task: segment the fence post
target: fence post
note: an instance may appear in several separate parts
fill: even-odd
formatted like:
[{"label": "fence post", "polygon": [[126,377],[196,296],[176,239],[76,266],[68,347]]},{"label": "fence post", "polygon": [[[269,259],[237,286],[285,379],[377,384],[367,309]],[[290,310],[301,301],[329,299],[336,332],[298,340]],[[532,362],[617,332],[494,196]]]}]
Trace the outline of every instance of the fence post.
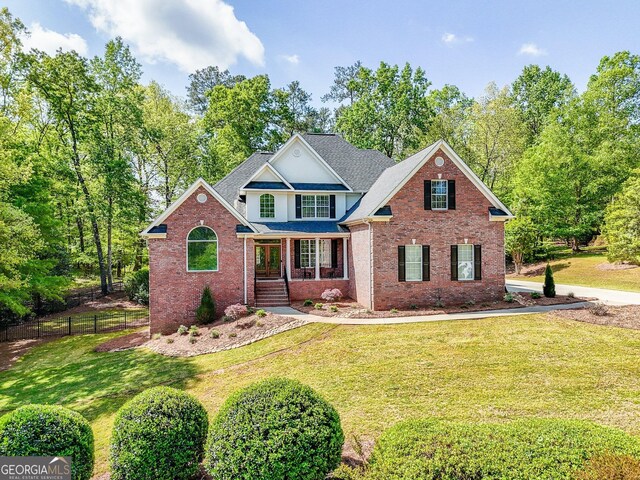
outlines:
[{"label": "fence post", "polygon": [[68,335],[71,336],[72,332],[72,318],[70,315],[68,318]]},{"label": "fence post", "polygon": [[94,315],[94,333],[97,333],[97,315],[98,314]]},{"label": "fence post", "polygon": [[40,318],[38,318],[37,321],[37,338],[40,338],[41,334],[41,327]]},{"label": "fence post", "polygon": [[124,310],[124,329],[128,328],[127,327],[127,312],[128,311]]}]

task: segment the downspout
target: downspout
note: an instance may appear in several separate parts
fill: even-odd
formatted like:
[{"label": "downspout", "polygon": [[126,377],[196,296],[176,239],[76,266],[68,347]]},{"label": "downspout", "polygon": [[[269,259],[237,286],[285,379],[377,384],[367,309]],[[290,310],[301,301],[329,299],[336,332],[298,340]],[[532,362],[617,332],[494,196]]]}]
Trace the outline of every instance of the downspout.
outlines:
[{"label": "downspout", "polygon": [[248,237],[244,236],[244,242],[243,246],[244,250],[243,255],[244,260],[243,261],[243,269],[244,273],[243,278],[244,304],[247,305],[248,303],[247,280],[247,238]]},{"label": "downspout", "polygon": [[370,274],[370,309],[374,311],[374,281],[373,274],[374,276],[373,253],[373,247],[372,240],[373,238],[372,225],[371,221],[367,221],[368,225],[369,237],[369,252]]}]

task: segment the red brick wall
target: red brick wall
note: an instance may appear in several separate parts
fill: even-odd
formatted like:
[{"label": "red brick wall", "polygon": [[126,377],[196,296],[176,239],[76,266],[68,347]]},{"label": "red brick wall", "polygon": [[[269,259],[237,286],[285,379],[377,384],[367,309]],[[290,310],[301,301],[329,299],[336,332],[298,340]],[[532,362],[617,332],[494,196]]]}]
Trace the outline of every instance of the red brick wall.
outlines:
[{"label": "red brick wall", "polygon": [[337,279],[325,279],[317,281],[311,280],[294,280],[289,282],[290,300],[304,300],[308,299],[317,300],[321,299],[321,294],[327,289],[331,289],[336,288],[340,289],[344,296],[349,296],[349,280]]},{"label": "red brick wall", "polygon": [[[239,222],[232,214],[204,189],[200,188],[195,192],[164,221],[168,227],[166,239],[149,239],[150,279],[150,311],[151,333],[161,332],[168,333],[175,332],[180,325],[189,325],[195,323],[195,310],[199,304],[201,294],[205,286],[210,286],[216,303],[216,313],[220,317],[227,306],[236,303],[244,303],[243,272],[244,240],[236,236],[236,226]],[[188,233],[200,224],[201,219],[204,225],[212,228],[218,236],[218,272],[186,272],[186,241]],[[253,269],[254,261],[253,240],[247,240],[247,263],[249,267],[248,280],[249,305],[253,303]],[[205,193],[209,199],[203,204],[196,202],[196,196],[200,193]]]},{"label": "red brick wall", "polygon": [[[378,310],[394,308],[405,308],[414,304],[418,306],[433,305],[439,297],[444,304],[460,303],[472,300],[478,302],[498,299],[503,296],[505,283],[504,252],[504,222],[489,222],[488,208],[491,204],[484,196],[440,149],[390,201],[393,217],[390,222],[373,222],[374,278],[374,308]],[[397,245],[410,245],[413,239],[419,244],[430,245],[431,280],[423,282],[398,282]],[[465,238],[472,244],[482,244],[482,281],[451,281],[450,245],[463,244]],[[438,179],[438,174],[442,174],[442,179],[454,179],[456,183],[456,210],[437,211],[425,210],[423,201],[424,180]],[[433,159],[441,155],[446,161],[442,168],[435,165]],[[360,296],[360,284],[358,283],[356,297]]]},{"label": "red brick wall", "polygon": [[352,264],[350,270],[350,292],[349,296],[365,307],[372,308],[370,300],[370,279],[371,265],[370,261],[369,226],[365,224],[350,226],[351,236],[349,244],[350,250],[350,263]]}]

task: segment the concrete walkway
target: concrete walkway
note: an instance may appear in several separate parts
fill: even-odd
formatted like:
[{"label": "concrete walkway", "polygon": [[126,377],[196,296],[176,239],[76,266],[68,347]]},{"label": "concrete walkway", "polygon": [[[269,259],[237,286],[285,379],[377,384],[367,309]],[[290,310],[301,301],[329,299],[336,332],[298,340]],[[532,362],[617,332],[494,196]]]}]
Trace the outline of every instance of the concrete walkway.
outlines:
[{"label": "concrete walkway", "polygon": [[369,325],[392,324],[414,323],[459,320],[466,320],[481,319],[491,317],[498,317],[530,314],[547,312],[553,310],[579,308],[589,306],[590,302],[577,302],[579,303],[545,306],[537,306],[508,309],[467,312],[448,314],[421,315],[401,317],[361,318],[327,317],[304,313],[290,307],[279,307],[263,308],[269,312],[310,322],[336,324],[351,325]]},{"label": "concrete walkway", "polygon": [[[560,295],[566,295],[572,291],[577,297],[596,298],[601,302],[610,305],[640,305],[640,293],[616,290],[596,288],[573,285],[556,284],[556,293]],[[542,292],[542,283],[508,279],[506,283],[508,291],[523,292],[530,292],[535,291]]]}]

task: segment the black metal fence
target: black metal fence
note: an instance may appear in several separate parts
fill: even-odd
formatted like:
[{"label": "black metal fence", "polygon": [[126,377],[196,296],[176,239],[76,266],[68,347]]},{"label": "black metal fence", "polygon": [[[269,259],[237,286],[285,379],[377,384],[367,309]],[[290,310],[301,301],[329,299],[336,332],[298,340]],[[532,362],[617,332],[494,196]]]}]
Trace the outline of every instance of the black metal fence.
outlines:
[{"label": "black metal fence", "polygon": [[[320,279],[342,279],[344,274],[344,269],[342,263],[338,263],[335,267],[320,267]],[[291,268],[291,279],[304,279],[311,280],[315,279],[315,267],[303,267],[299,268]]]},{"label": "black metal fence", "polygon": [[0,326],[0,342],[60,336],[103,333],[144,326],[149,322],[147,310],[123,310],[115,312],[76,315],[63,317],[51,318],[45,317],[22,323],[10,325]]}]

